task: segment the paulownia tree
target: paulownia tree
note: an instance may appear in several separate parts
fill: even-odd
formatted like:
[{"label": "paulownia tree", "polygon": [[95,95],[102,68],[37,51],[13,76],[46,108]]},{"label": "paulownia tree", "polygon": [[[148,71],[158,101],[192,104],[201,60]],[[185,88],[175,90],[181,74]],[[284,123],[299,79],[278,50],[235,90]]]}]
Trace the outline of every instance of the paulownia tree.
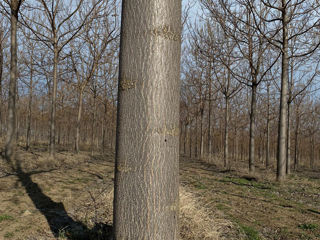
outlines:
[{"label": "paulownia tree", "polygon": [[119,84],[116,153],[114,213],[114,229],[115,239],[168,239],[173,240],[179,238],[178,223],[179,200],[178,189],[179,128],[180,79],[181,11],[181,1],[171,0],[131,0],[122,2],[122,18],[121,27]]}]

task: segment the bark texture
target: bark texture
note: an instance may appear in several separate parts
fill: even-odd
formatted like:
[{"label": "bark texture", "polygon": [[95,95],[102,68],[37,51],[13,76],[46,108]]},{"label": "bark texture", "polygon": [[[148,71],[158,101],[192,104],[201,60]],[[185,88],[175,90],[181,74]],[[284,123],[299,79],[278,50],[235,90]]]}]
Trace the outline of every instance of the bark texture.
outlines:
[{"label": "bark texture", "polygon": [[122,2],[122,18],[120,52],[119,92],[117,128],[114,214],[114,239],[178,239],[178,214],[179,206],[178,183],[179,133],[180,64],[181,24],[181,1],[171,0],[131,0]]}]

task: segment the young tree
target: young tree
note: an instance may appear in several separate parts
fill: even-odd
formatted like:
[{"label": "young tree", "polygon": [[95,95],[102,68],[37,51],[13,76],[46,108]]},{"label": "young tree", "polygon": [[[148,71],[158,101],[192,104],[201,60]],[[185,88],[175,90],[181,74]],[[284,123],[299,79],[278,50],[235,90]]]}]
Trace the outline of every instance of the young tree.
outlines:
[{"label": "young tree", "polygon": [[43,0],[39,0],[29,6],[32,9],[39,10],[39,14],[43,14],[44,18],[36,18],[35,15],[31,16],[23,15],[23,22],[33,33],[38,41],[39,41],[46,45],[53,53],[53,71],[52,82],[51,105],[50,128],[50,141],[49,152],[51,157],[53,157],[55,152],[56,124],[56,112],[58,80],[58,67],[62,51],[70,42],[76,38],[86,23],[94,9],[98,6],[101,0],[93,1],[91,7],[84,6],[84,0],[74,1],[68,3],[64,1],[56,0],[51,1],[51,4]]},{"label": "young tree", "polygon": [[115,179],[114,222],[114,229],[115,239],[168,239],[173,240],[179,238],[178,223],[179,200],[178,189],[179,128],[180,78],[181,9],[181,1],[167,0],[131,0],[122,2],[121,42],[120,47],[120,60],[117,131]]},{"label": "young tree", "polygon": [[[116,4],[114,0],[110,1],[106,1],[105,6],[102,8],[93,12],[90,22],[84,27],[84,32],[79,40],[71,46],[72,51],[70,55],[72,62],[72,66],[76,76],[77,81],[78,101],[78,110],[76,128],[75,149],[78,154],[79,152],[80,130],[81,119],[83,104],[83,98],[84,92],[89,82],[93,79],[94,75],[98,70],[102,58],[105,52],[109,53],[113,50],[109,46],[118,36],[118,26],[116,20],[112,21],[111,14],[116,15]],[[103,14],[103,18],[98,16]]]}]

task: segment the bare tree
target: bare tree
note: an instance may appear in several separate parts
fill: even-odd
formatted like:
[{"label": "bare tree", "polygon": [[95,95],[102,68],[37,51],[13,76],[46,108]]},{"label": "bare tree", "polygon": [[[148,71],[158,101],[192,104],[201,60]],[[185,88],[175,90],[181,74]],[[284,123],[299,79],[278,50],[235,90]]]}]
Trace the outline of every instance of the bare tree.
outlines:
[{"label": "bare tree", "polygon": [[178,239],[179,235],[178,226],[179,197],[178,192],[179,127],[179,98],[181,24],[181,1],[165,0],[133,0],[123,1],[122,10],[120,58],[119,89],[115,181],[114,224],[115,239]]},{"label": "bare tree", "polygon": [[[51,98],[50,134],[50,143],[49,152],[51,157],[53,157],[55,152],[55,145],[56,131],[55,127],[56,113],[56,104],[58,80],[58,68],[61,52],[80,32],[87,22],[88,18],[101,1],[102,0],[93,1],[91,7],[84,7],[84,0],[80,0],[73,4],[62,1],[54,0],[50,5],[44,0],[38,0],[34,6],[30,4],[29,8],[34,9],[39,9],[40,14],[43,14],[44,18],[36,18],[32,16],[23,15],[23,24],[28,27],[33,33],[38,41],[39,41],[46,45],[53,53],[53,73],[52,80],[53,82]],[[81,16],[80,12],[82,11],[86,11]],[[60,10],[64,8],[64,12]]]},{"label": "bare tree", "polygon": [[[304,1],[294,0],[268,1],[262,0],[258,3],[251,0],[247,0],[247,2],[253,17],[253,26],[259,31],[262,36],[280,52],[282,58],[281,77],[280,108],[278,134],[277,169],[277,180],[281,181],[285,178],[286,172],[287,141],[288,93],[289,69],[289,58],[302,57],[312,54],[318,47],[320,43],[314,36],[316,34],[314,30],[319,26],[320,22],[317,10],[319,6],[319,1]],[[300,49],[292,55],[290,55],[289,50],[290,43],[294,40],[296,45]],[[260,14],[262,8],[269,13],[266,17]],[[305,38],[315,39],[306,43]]]},{"label": "bare tree", "polygon": [[[72,44],[72,51],[70,55],[72,61],[73,69],[76,75],[78,92],[78,111],[76,127],[76,132],[75,149],[78,154],[79,150],[80,128],[84,92],[88,84],[93,78],[95,73],[98,69],[99,65],[104,54],[108,49],[110,43],[116,39],[118,35],[117,29],[118,27],[116,20],[116,1],[107,1],[105,7],[98,10],[96,9],[92,14],[90,22],[85,27],[81,39],[76,43]],[[103,18],[99,18],[99,15],[103,15]],[[113,14],[114,19],[110,18]],[[93,112],[95,112],[94,108]]]}]

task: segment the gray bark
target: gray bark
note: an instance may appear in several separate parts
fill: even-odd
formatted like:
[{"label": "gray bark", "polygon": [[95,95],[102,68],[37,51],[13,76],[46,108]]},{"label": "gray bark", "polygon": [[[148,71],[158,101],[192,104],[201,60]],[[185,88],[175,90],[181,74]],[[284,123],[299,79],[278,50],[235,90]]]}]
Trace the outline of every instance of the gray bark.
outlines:
[{"label": "gray bark", "polygon": [[191,159],[192,155],[192,144],[191,129],[191,125],[190,123],[189,130],[189,156]]},{"label": "gray bark", "polygon": [[249,136],[250,134],[249,147],[249,172],[252,173],[255,171],[254,158],[255,160],[255,128],[256,108],[256,94],[257,88],[256,81],[253,81],[252,83],[251,96],[251,104],[250,123],[250,131]]},{"label": "gray bark", "polygon": [[5,155],[8,160],[12,160],[11,159],[14,153],[16,141],[16,101],[17,79],[17,30],[18,14],[21,1],[13,0],[10,5],[11,11],[10,21],[11,25],[11,41],[10,50],[11,54],[10,67],[10,80],[9,84],[8,107],[8,119],[7,134],[5,150]]},{"label": "gray bark", "polygon": [[49,154],[51,158],[53,158],[55,153],[55,123],[56,107],[57,87],[58,75],[57,77],[58,67],[59,54],[58,50],[57,41],[55,31],[54,32],[54,45],[53,43],[54,51],[54,55],[53,78],[53,82],[51,98],[51,110],[50,129],[50,139]]},{"label": "gray bark", "polygon": [[80,137],[80,131],[81,117],[82,113],[83,97],[83,93],[84,87],[82,87],[79,92],[78,105],[77,124],[76,122],[76,138],[75,147],[76,153],[79,153],[80,149],[79,147]]},{"label": "gray bark", "polygon": [[277,180],[280,181],[284,180],[286,175],[286,160],[287,134],[286,136],[287,130],[287,112],[288,90],[288,70],[289,66],[288,55],[288,16],[286,10],[286,0],[282,0],[282,6],[284,9],[282,12],[282,25],[283,23],[282,32],[282,62],[281,83],[280,106],[280,112],[278,128],[278,140],[277,163]]},{"label": "gray bark", "polygon": [[96,103],[97,93],[96,86],[94,86],[93,93],[93,110],[92,115],[91,132],[91,154],[93,157],[95,149],[94,143],[96,127]]},{"label": "gray bark", "polygon": [[286,174],[290,174],[291,172],[291,144],[290,140],[291,136],[290,132],[291,128],[290,114],[291,114],[290,110],[291,102],[288,102],[287,107],[288,108],[287,113],[287,148],[286,165]]},{"label": "gray bark", "polygon": [[115,175],[114,228],[114,239],[167,239],[174,240],[179,238],[178,223],[179,199],[178,186],[179,128],[180,70],[181,1],[169,0],[131,0],[122,2],[122,18],[120,58],[118,116],[117,121],[116,162]]},{"label": "gray bark", "polygon": [[2,128],[3,130],[2,123],[2,100],[3,102],[2,95],[2,84],[3,68],[4,62],[3,45],[2,46],[3,38],[3,31],[0,26],[0,137],[2,137]]},{"label": "gray bark", "polygon": [[270,92],[269,85],[267,85],[267,119],[266,140],[266,168],[268,168],[270,164]]},{"label": "gray bark", "polygon": [[310,141],[310,167],[312,171],[314,168],[314,161],[315,155],[314,157],[315,146],[314,135],[312,135]]},{"label": "gray bark", "polygon": [[198,116],[196,116],[195,119],[196,119],[195,126],[195,148],[194,155],[196,159],[198,156],[198,141],[199,143],[198,138]]},{"label": "gray bark", "polygon": [[31,56],[30,67],[30,71],[29,94],[28,112],[27,127],[27,133],[26,146],[26,150],[29,150],[30,146],[31,134],[31,127],[32,117],[32,113],[33,89],[33,67],[32,54]]},{"label": "gray bark", "polygon": [[201,120],[200,125],[200,158],[202,159],[204,155],[204,140],[203,127],[204,111],[204,107],[201,107],[200,112],[200,118],[201,116],[200,122]]},{"label": "gray bark", "polygon": [[208,113],[208,138],[207,142],[208,146],[208,151],[209,157],[212,153],[212,136],[211,132],[212,134],[211,119],[212,111],[211,107],[212,109],[211,102],[212,102],[211,97],[211,90],[212,92],[211,87],[212,89],[211,85],[211,81],[210,80],[209,87],[209,96]]},{"label": "gray bark", "polygon": [[184,133],[183,148],[183,153],[185,157],[186,154],[186,147],[187,137],[187,133],[188,123],[185,123],[184,126]]},{"label": "gray bark", "polygon": [[299,163],[298,158],[298,137],[299,133],[300,117],[300,110],[299,106],[297,106],[296,113],[296,122],[295,129],[294,146],[294,170],[296,171],[298,168]]},{"label": "gray bark", "polygon": [[224,166],[225,168],[229,167],[228,145],[229,131],[229,99],[226,95],[225,100],[225,120],[224,137]]}]

